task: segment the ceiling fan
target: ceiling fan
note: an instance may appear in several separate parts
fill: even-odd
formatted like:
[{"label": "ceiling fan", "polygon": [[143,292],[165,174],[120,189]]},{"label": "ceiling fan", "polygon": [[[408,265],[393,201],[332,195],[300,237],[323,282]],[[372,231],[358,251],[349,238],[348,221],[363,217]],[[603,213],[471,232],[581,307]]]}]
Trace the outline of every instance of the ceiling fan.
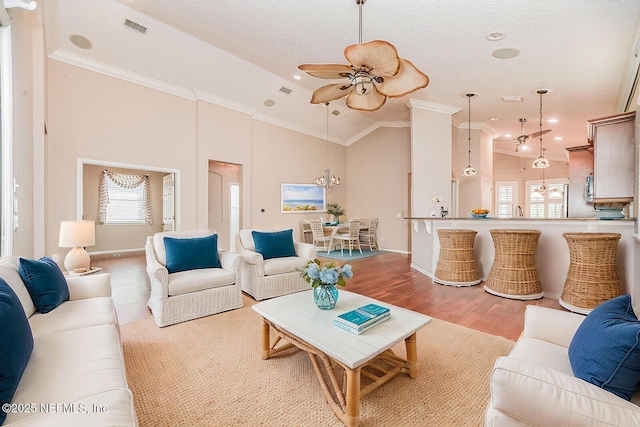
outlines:
[{"label": "ceiling fan", "polygon": [[525,118],[520,118],[519,121],[521,124],[521,133],[519,137],[513,138],[498,138],[493,141],[513,141],[517,143],[515,149],[516,152],[525,151],[523,152],[530,151],[531,147],[528,145],[528,141],[533,138],[535,138],[545,134],[552,130],[544,130],[536,132],[526,135],[524,133],[524,123],[528,120]]},{"label": "ceiling fan", "polygon": [[375,111],[382,107],[386,101],[387,97],[400,97],[427,86],[430,79],[409,61],[399,57],[396,48],[390,43],[379,39],[362,44],[362,7],[366,0],[356,0],[359,10],[359,43],[347,47],[344,52],[349,65],[337,64],[304,64],[297,67],[311,76],[327,79],[348,79],[348,82],[325,85],[314,92],[311,100],[312,104],[322,104],[347,96],[346,104],[349,108],[365,111]]}]

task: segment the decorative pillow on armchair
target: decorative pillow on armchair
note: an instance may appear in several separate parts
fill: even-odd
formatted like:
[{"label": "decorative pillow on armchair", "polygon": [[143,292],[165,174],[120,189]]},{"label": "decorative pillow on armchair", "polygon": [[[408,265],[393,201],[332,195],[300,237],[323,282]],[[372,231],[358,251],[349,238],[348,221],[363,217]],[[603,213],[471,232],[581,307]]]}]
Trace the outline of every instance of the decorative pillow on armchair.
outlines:
[{"label": "decorative pillow on armchair", "polygon": [[209,236],[197,238],[177,238],[163,237],[166,254],[166,267],[169,273],[198,269],[213,268],[222,268],[218,256],[218,235],[214,234]]},{"label": "decorative pillow on armchair", "polygon": [[640,324],[633,310],[630,295],[623,295],[602,303],[589,313],[574,335],[568,351],[570,362],[575,376],[613,393],[627,400],[631,398],[640,385]]},{"label": "decorative pillow on armchair", "polygon": [[[32,352],[34,345],[31,329],[21,304],[16,294],[4,280],[0,278],[0,325],[2,325],[2,332],[0,336],[0,388],[0,406],[11,402]],[[4,423],[7,413],[0,409],[0,426]]]},{"label": "decorative pillow on armchair", "polygon": [[63,302],[69,300],[70,296],[68,286],[63,274],[56,262],[46,256],[37,260],[33,260],[20,258],[18,271],[38,311],[42,313],[47,313],[55,308]]},{"label": "decorative pillow on armchair", "polygon": [[256,251],[262,255],[264,259],[287,257],[295,257],[296,255],[292,229],[273,232],[266,232],[252,231],[252,235],[254,242]]}]

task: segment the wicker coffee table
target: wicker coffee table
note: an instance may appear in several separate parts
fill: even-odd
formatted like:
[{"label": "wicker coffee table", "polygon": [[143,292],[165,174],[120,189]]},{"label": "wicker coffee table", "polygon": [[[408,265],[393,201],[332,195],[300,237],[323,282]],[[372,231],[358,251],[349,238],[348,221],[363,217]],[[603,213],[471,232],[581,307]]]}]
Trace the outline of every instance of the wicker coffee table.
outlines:
[{"label": "wicker coffee table", "polygon": [[[336,308],[328,311],[319,310],[314,304],[311,290],[271,299],[251,306],[263,319],[261,356],[265,360],[278,353],[295,347],[308,353],[328,404],[336,416],[348,427],[358,426],[360,422],[360,399],[401,372],[407,373],[412,379],[417,375],[416,366],[417,359],[416,332],[433,320],[428,316],[385,303],[357,294],[341,290]],[[333,321],[337,315],[370,303],[374,303],[390,308],[391,318],[358,336],[333,326]],[[406,360],[393,353],[391,347],[404,340],[406,348]],[[332,361],[344,369],[343,385],[339,380]]]}]

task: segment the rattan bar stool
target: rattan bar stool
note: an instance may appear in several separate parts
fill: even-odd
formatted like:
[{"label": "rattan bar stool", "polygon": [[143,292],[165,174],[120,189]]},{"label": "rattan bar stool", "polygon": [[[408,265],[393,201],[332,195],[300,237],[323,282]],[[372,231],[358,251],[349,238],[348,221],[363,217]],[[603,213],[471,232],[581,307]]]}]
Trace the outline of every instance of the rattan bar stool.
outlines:
[{"label": "rattan bar stool", "polygon": [[570,258],[570,265],[559,302],[567,310],[583,314],[587,314],[600,303],[624,294],[619,277],[617,266],[617,246],[622,234],[614,233],[598,233],[576,232],[563,234],[569,248]]},{"label": "rattan bar stool", "polygon": [[535,256],[537,245],[541,232],[537,230],[503,229],[494,229],[490,231],[494,243],[495,257],[488,276],[484,286],[484,290],[495,295],[507,298],[523,300],[539,299],[544,295],[535,264]]},{"label": "rattan bar stool", "polygon": [[437,231],[440,243],[440,251],[433,281],[440,284],[460,287],[478,285],[481,281],[477,261],[474,255],[473,250],[475,238],[477,231],[466,229],[438,229]]}]

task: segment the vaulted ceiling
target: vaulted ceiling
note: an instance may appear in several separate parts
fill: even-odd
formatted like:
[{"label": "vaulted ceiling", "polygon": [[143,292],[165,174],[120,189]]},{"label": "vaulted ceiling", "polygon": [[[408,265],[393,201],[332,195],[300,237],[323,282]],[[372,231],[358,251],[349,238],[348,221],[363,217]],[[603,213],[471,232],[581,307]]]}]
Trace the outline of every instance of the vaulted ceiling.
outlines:
[{"label": "vaulted ceiling", "polygon": [[[377,112],[361,112],[347,108],[343,99],[332,102],[330,108],[341,113],[330,118],[329,139],[347,145],[381,125],[397,126],[409,122],[408,98],[456,107],[462,111],[454,115],[454,122],[465,129],[468,116],[466,91],[480,94],[471,102],[471,123],[484,122],[495,136],[520,135],[519,118],[526,118],[525,134],[539,131],[539,97],[532,92],[542,87],[553,91],[543,98],[544,129],[552,129],[543,139],[550,158],[564,158],[564,148],[586,144],[587,120],[623,112],[638,70],[639,0],[433,0],[425,1],[367,0],[363,7],[362,41],[382,39],[396,46],[400,57],[408,59],[431,78],[427,87],[400,98],[391,99]],[[42,0],[48,54],[53,58],[164,89],[177,95],[205,99],[244,111],[259,118],[326,139],[326,106],[309,104],[313,90],[329,82],[306,75],[296,68],[303,63],[345,63],[344,47],[358,42],[358,7],[355,0],[183,0]],[[494,51],[507,48],[519,50],[519,55],[509,59],[496,58]],[[149,29],[145,36],[123,25],[126,18]],[[515,144],[509,141],[494,144],[498,151],[513,153]],[[504,97],[521,96],[522,102],[504,102]],[[290,89],[289,95],[279,90],[283,87]],[[497,32],[503,38],[491,40]]]}]

